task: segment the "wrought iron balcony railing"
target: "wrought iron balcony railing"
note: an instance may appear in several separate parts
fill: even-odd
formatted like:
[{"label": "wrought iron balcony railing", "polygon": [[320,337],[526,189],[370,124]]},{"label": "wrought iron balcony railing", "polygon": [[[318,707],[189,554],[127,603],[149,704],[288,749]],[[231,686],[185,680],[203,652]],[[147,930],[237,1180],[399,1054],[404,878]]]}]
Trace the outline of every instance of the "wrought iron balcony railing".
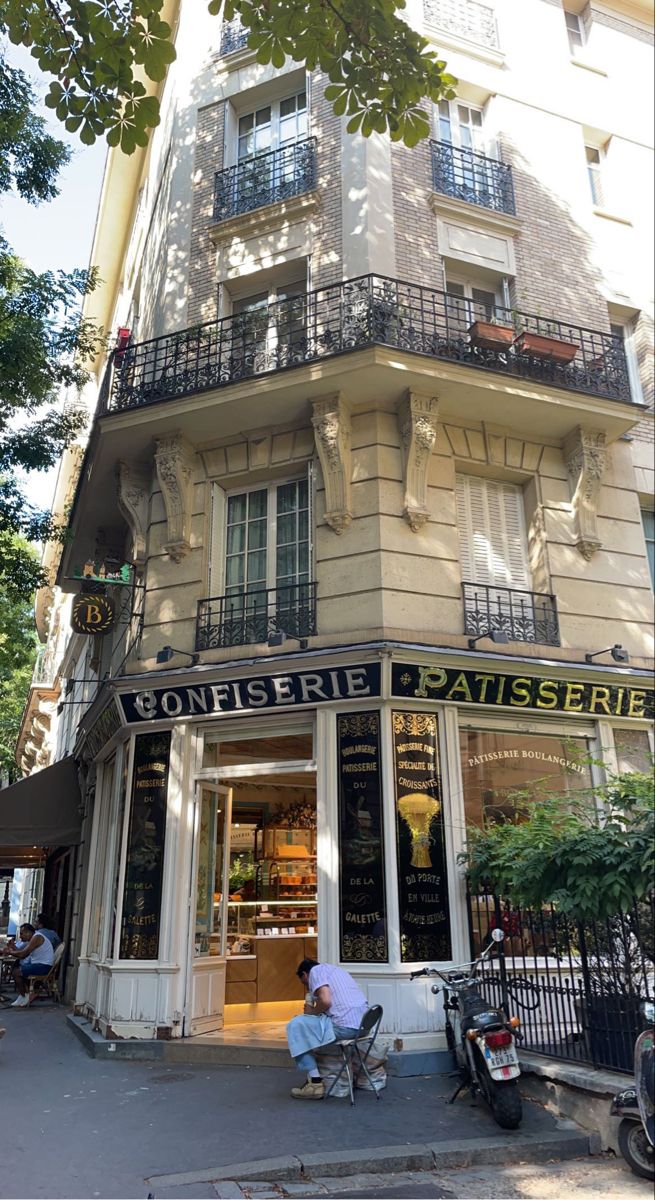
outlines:
[{"label": "wrought iron balcony railing", "polygon": [[53,688],[56,677],[56,662],[55,655],[52,649],[44,646],[38,649],[34,667],[31,684],[32,688]]},{"label": "wrought iron balcony railing", "polygon": [[431,141],[433,187],[436,192],[499,212],[514,215],[516,211],[511,167],[507,164],[467,149],[457,147],[447,142]]},{"label": "wrought iron balcony railing", "polygon": [[556,601],[553,595],[465,582],[462,586],[464,603],[464,622],[466,636],[475,637],[491,632],[505,632],[510,640],[560,646],[560,636]]},{"label": "wrought iron balcony railing", "polygon": [[306,638],[316,634],[316,584],[308,582],[268,589],[252,590],[199,600],[198,605],[196,636],[196,650],[221,649],[241,645],[265,643],[271,633],[283,632],[295,638]]},{"label": "wrought iron balcony railing", "polygon": [[548,385],[630,402],[631,394],[624,345],[620,336],[529,314],[484,305],[428,288],[374,275],[368,275],[127,347],[113,355],[113,375],[102,386],[99,412],[112,412],[228,386],[257,375],[300,366],[376,345],[536,381]]},{"label": "wrought iron balcony railing", "polygon": [[224,22],[222,27],[220,49],[223,56],[228,55],[244,48],[247,44],[249,32],[241,23],[237,16],[230,21]]},{"label": "wrought iron balcony railing", "polygon": [[215,177],[213,218],[218,222],[309,191],[316,186],[316,138],[311,137],[241,162],[216,173]]},{"label": "wrought iron balcony railing", "polygon": [[426,22],[450,33],[491,49],[497,49],[499,44],[494,9],[486,4],[479,3],[475,0],[424,0],[424,17]]}]

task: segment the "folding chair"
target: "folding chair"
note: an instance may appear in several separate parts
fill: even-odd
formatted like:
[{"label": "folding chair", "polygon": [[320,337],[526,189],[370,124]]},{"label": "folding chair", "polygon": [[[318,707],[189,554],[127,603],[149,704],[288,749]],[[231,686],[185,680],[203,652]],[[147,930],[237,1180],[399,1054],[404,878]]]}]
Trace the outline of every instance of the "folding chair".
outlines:
[{"label": "folding chair", "polygon": [[[364,1014],[359,1028],[355,1036],[350,1039],[340,1039],[335,1043],[340,1049],[342,1057],[342,1064],[325,1094],[325,1098],[329,1097],[345,1070],[348,1081],[351,1107],[355,1104],[354,1091],[354,1080],[353,1063],[357,1073],[362,1069],[371,1086],[371,1090],[376,1094],[376,1099],[380,1099],[379,1093],[375,1088],[367,1067],[366,1062],[378,1033],[383,1014],[382,1006],[376,1005],[367,1010]],[[365,1044],[365,1049],[363,1055],[359,1043]]]},{"label": "folding chair", "polygon": [[50,997],[57,1005],[62,1000],[59,988],[59,979],[64,951],[64,944],[60,943],[54,953],[53,962],[49,972],[45,975],[38,975],[28,976],[29,984],[29,1004],[41,996]]}]

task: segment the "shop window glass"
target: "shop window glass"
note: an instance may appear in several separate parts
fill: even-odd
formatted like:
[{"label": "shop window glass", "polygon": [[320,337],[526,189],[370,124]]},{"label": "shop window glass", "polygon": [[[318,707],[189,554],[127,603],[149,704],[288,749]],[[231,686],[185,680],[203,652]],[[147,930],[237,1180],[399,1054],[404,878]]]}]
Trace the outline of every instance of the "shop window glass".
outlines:
[{"label": "shop window glass", "polygon": [[650,773],[653,769],[653,758],[648,733],[645,729],[614,729],[614,741],[618,772],[631,772]]},{"label": "shop window glass", "polygon": [[214,733],[205,736],[202,767],[224,767],[236,765],[240,766],[259,763],[272,763],[290,761],[311,761],[313,757],[313,737],[311,732],[288,735],[279,735],[247,739],[221,740]]},{"label": "shop window glass", "polygon": [[588,761],[589,745],[586,740],[544,735],[507,732],[462,730],[460,736],[461,758],[465,816],[467,824],[482,825],[485,820],[500,820],[515,817],[517,810],[517,796],[524,801],[542,798],[557,793],[573,795],[592,787],[591,769]]},{"label": "shop window glass", "polygon": [[114,953],[114,944],[116,932],[118,911],[118,890],[120,874],[122,841],[126,799],[128,764],[128,743],[123,746],[123,762],[117,816],[113,824],[115,840],[114,863],[114,871],[111,908],[111,924],[110,937],[106,950],[107,957],[112,958]]},{"label": "shop window glass", "polygon": [[100,954],[103,910],[103,894],[106,883],[105,870],[116,763],[114,755],[104,766],[102,786],[100,794],[99,832],[97,841],[89,926],[88,953],[92,955]]}]

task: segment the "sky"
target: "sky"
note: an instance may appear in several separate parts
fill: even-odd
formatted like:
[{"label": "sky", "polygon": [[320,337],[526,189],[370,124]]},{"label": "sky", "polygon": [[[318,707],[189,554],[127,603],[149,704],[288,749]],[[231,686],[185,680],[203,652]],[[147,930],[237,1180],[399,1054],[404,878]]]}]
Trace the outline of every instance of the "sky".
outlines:
[{"label": "sky", "polygon": [[[51,202],[35,206],[14,195],[5,195],[0,205],[0,228],[15,252],[38,272],[88,266],[106,151],[105,141],[99,141],[92,147],[84,147],[75,135],[70,135],[44,105],[39,111],[46,119],[49,131],[74,149],[72,159],[59,176],[60,195]],[[7,58],[11,65],[22,69],[30,78],[39,97],[45,96],[50,80],[40,72],[37,64],[25,48],[7,45]],[[49,472],[32,474],[24,481],[28,499],[40,507],[50,507],[56,478],[56,467]]]}]

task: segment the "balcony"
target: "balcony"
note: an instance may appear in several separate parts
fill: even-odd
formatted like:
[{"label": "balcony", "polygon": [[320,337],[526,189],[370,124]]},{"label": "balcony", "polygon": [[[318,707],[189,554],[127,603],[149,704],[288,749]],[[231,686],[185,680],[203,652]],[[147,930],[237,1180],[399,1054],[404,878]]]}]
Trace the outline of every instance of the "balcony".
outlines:
[{"label": "balcony", "polygon": [[377,345],[433,359],[625,402],[632,401],[624,345],[620,336],[514,310],[488,308],[440,291],[379,276],[369,275],[147,341],[134,344],[114,353],[103,383],[99,404],[100,415],[226,387],[243,380],[310,364]]},{"label": "balcony", "polygon": [[197,651],[223,649],[235,646],[265,643],[270,635],[281,632],[298,639],[316,635],[316,583],[301,583],[276,588],[254,590],[199,600],[198,607],[195,647]]},{"label": "balcony", "polygon": [[54,687],[56,676],[56,666],[55,655],[52,648],[43,646],[38,649],[30,687],[37,688],[50,689]]},{"label": "balcony", "polygon": [[453,36],[462,38],[492,50],[497,50],[499,46],[497,29],[494,9],[487,5],[479,3],[475,0],[424,0],[424,18],[427,23],[446,31]]},{"label": "balcony", "polygon": [[311,190],[316,187],[316,138],[311,137],[244,161],[215,173],[213,220],[219,222],[301,194]]},{"label": "balcony", "polygon": [[515,215],[516,211],[511,169],[509,165],[468,149],[459,148],[447,142],[431,141],[433,190],[441,194],[487,208],[499,213]]},{"label": "balcony", "polygon": [[476,637],[492,632],[504,632],[511,641],[528,642],[554,646],[560,646],[558,617],[555,596],[487,585],[464,582],[462,586],[463,593],[465,634],[470,637]]},{"label": "balcony", "polygon": [[220,49],[221,55],[226,56],[243,49],[247,46],[247,42],[249,34],[249,30],[243,27],[238,17],[234,17],[231,21],[224,22],[222,27]]}]

